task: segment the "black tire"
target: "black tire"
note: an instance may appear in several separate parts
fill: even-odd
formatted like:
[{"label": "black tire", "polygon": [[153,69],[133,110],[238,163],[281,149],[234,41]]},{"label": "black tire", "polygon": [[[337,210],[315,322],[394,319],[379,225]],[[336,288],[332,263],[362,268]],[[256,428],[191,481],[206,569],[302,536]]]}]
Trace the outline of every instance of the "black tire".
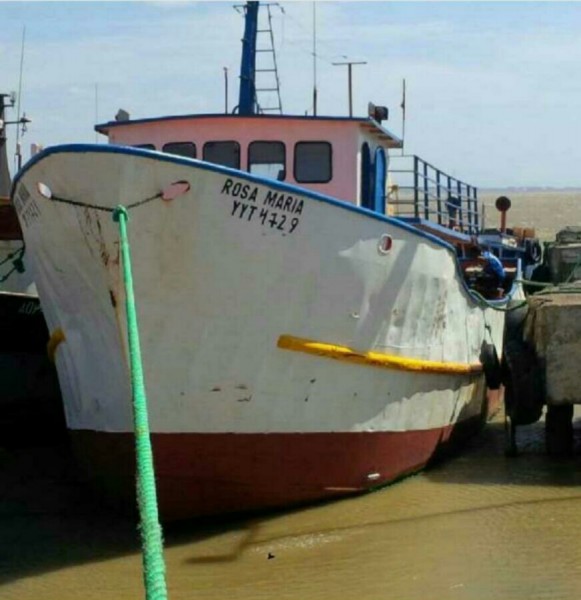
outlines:
[{"label": "black tire", "polygon": [[487,387],[492,390],[498,390],[502,384],[502,370],[499,358],[494,345],[489,343],[483,342],[480,355],[480,360],[482,364]]},{"label": "black tire", "polygon": [[505,412],[511,419],[513,426],[526,425],[537,422],[541,417],[545,401],[544,392],[544,383],[542,377],[542,371],[534,351],[529,345],[522,341],[512,340],[506,343],[504,351],[503,364],[503,380],[505,388],[504,396]]},{"label": "black tire", "polygon": [[510,415],[505,414],[505,445],[504,452],[505,456],[510,457],[516,457],[518,454],[518,450],[516,440],[516,427]]},{"label": "black tire", "polygon": [[535,264],[541,261],[542,255],[542,246],[538,240],[534,239],[529,241],[526,244],[526,258],[531,264]]}]

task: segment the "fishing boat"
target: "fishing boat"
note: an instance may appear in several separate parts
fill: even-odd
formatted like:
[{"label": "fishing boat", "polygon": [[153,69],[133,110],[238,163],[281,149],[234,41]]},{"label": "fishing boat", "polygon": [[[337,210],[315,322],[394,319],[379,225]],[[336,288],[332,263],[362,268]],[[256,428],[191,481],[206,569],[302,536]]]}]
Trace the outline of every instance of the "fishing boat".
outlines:
[{"label": "fishing boat", "polygon": [[7,109],[15,105],[15,94],[0,93],[0,267],[4,267],[4,271],[0,275],[0,292],[27,293],[34,293],[34,286],[30,273],[25,270],[22,261],[22,257],[24,252],[21,229],[16,214],[11,205],[9,200],[11,184],[11,178],[8,164],[7,147],[7,125],[14,124],[20,126],[20,121],[7,121]]},{"label": "fishing boat", "polygon": [[254,77],[258,2],[246,4],[239,104],[234,113],[175,116],[134,120],[121,110],[115,120],[95,126],[111,143],[62,145],[44,149],[17,174],[12,193],[51,337],[73,449],[86,475],[111,502],[134,504],[135,467],[125,301],[118,232],[111,213],[120,204],[128,209],[133,270],[160,512],[164,520],[293,505],[367,491],[421,469],[446,444],[478,429],[488,409],[487,388],[498,388],[498,361],[503,344],[504,309],[518,293],[518,261],[505,263],[507,281],[486,298],[471,287],[468,271],[478,268],[465,252],[480,231],[477,189],[448,176],[431,177],[431,165],[412,156],[412,215],[405,215],[404,185],[394,183],[403,173],[389,172],[389,155],[402,141],[383,125],[388,110],[372,105],[365,117],[271,115],[259,109]]},{"label": "fishing boat", "polygon": [[13,124],[19,127],[29,122],[24,116],[12,122],[7,120],[7,109],[15,105],[15,95],[0,93],[0,380],[2,384],[0,395],[0,445],[28,443],[33,439],[37,440],[53,438],[56,431],[64,431],[61,402],[56,374],[47,357],[46,348],[48,333],[30,270],[26,269],[24,259],[25,251],[22,233],[15,211],[9,200],[11,184],[7,153],[7,126]]}]

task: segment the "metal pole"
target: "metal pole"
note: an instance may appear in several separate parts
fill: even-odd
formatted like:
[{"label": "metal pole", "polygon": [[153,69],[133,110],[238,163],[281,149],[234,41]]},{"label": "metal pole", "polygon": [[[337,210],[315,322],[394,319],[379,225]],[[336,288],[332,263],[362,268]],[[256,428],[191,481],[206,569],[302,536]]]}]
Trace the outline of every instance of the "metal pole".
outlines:
[{"label": "metal pole", "polygon": [[457,181],[458,206],[459,221],[460,231],[464,233],[464,227],[463,204],[462,199],[463,201],[462,190],[462,185],[460,181]]},{"label": "metal pole", "polygon": [[349,116],[352,117],[352,65],[363,65],[368,63],[362,61],[347,61],[345,62],[331,63],[335,66],[348,66],[348,86],[349,108]]},{"label": "metal pole", "polygon": [[418,173],[419,161],[418,156],[414,156],[414,217],[419,219],[419,177]]},{"label": "metal pole", "polygon": [[453,201],[451,176],[447,175],[447,202],[448,224],[449,228],[453,229],[456,225],[456,207]]},{"label": "metal pole", "polygon": [[313,2],[313,116],[317,116],[317,67],[316,60],[317,62],[316,43],[316,2]]},{"label": "metal pole", "polygon": [[468,227],[469,233],[473,233],[473,221],[472,212],[473,208],[471,194],[471,186],[468,184],[466,184],[466,201],[467,207],[468,223]]},{"label": "metal pole", "polygon": [[423,164],[423,177],[424,199],[424,216],[427,221],[430,217],[429,202],[429,192],[428,169],[428,165],[425,161]]},{"label": "metal pole", "polygon": [[243,41],[243,48],[240,72],[240,80],[239,99],[238,106],[240,115],[247,116],[256,114],[256,88],[255,83],[256,61],[256,50],[259,2],[257,1],[248,1],[245,6],[245,25]]},{"label": "metal pole", "polygon": [[401,151],[402,157],[405,153],[404,149],[405,143],[405,133],[406,111],[406,82],[404,77],[403,81],[402,100],[401,106],[402,112],[402,153]]},{"label": "metal pole", "polygon": [[[25,45],[26,27],[23,25],[22,38],[21,53],[20,62],[19,83],[17,99],[17,120],[20,120],[22,116],[21,111],[22,86],[23,78],[24,54]],[[19,148],[20,134],[20,128],[21,127],[17,126],[16,135],[16,147]],[[22,159],[19,149],[18,152],[18,161],[17,159],[18,171],[21,167]]]},{"label": "metal pole", "polygon": [[[98,83],[95,83],[95,99],[94,97],[95,103],[95,123],[99,123],[99,113],[98,96],[99,92],[98,91]],[[95,143],[98,143],[98,133],[99,132],[95,131]]]},{"label": "metal pole", "polygon": [[225,87],[225,113],[228,114],[228,69],[227,67],[223,67],[224,71]]},{"label": "metal pole", "polygon": [[437,206],[438,224],[442,226],[442,217],[441,196],[441,183],[440,179],[441,175],[441,171],[437,169],[436,174],[437,199]]},{"label": "metal pole", "polygon": [[11,181],[6,144],[7,140],[5,114],[5,108],[11,105],[4,100],[9,96],[6,94],[0,93],[0,197],[6,197],[10,196]]},{"label": "metal pole", "polygon": [[352,63],[348,64],[348,79],[349,101],[349,115],[351,118],[353,113],[352,108]]}]

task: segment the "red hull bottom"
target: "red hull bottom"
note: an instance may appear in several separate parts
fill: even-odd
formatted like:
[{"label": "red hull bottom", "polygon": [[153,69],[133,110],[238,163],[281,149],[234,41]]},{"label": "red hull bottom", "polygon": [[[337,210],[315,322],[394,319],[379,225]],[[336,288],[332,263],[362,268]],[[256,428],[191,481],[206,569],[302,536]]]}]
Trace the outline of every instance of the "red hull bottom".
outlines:
[{"label": "red hull bottom", "polygon": [[[421,469],[440,451],[476,432],[485,420],[480,416],[449,426],[431,430],[396,432],[233,434],[152,434],[160,516],[166,521],[212,514],[231,513],[296,505],[358,493],[383,485]],[[134,441],[132,433],[103,433],[84,431],[71,431],[74,451],[82,470],[108,501],[126,509],[135,507],[135,476]],[[496,394],[488,399],[491,408],[498,403]]]}]

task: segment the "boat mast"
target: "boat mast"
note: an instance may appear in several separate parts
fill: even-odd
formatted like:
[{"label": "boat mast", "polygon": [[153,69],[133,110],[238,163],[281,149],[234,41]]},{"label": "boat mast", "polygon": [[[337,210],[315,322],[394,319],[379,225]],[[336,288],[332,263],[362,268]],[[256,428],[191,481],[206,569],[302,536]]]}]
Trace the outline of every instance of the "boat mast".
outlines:
[{"label": "boat mast", "polygon": [[240,73],[239,108],[239,114],[247,116],[256,114],[256,95],[255,78],[256,56],[256,49],[259,1],[247,1],[245,8],[245,25],[244,36],[242,41],[243,45]]},{"label": "boat mast", "polygon": [[[6,142],[7,144],[6,125],[17,125],[19,134],[25,132],[27,124],[31,122],[24,114],[16,120],[12,121],[6,120],[6,109],[14,107],[16,100],[16,92],[9,93],[11,94],[0,93],[0,198],[9,196],[11,188],[11,179],[8,165],[7,150]],[[16,168],[21,169],[20,151],[18,145],[16,151],[19,158]]]},{"label": "boat mast", "polygon": [[6,127],[5,110],[7,106],[12,106],[12,104],[7,104],[5,99],[7,98],[12,99],[11,95],[0,93],[0,198],[9,196],[10,194],[11,181],[8,163],[6,143],[7,139],[6,132]]},{"label": "boat mast", "polygon": [[[26,26],[23,26],[21,52],[20,63],[19,82],[17,98],[17,124],[23,115],[21,115],[22,84],[23,80],[24,52],[25,46]],[[19,171],[22,164],[22,157],[20,143],[20,133],[21,135],[20,127],[17,127],[16,136],[16,166]]]}]

